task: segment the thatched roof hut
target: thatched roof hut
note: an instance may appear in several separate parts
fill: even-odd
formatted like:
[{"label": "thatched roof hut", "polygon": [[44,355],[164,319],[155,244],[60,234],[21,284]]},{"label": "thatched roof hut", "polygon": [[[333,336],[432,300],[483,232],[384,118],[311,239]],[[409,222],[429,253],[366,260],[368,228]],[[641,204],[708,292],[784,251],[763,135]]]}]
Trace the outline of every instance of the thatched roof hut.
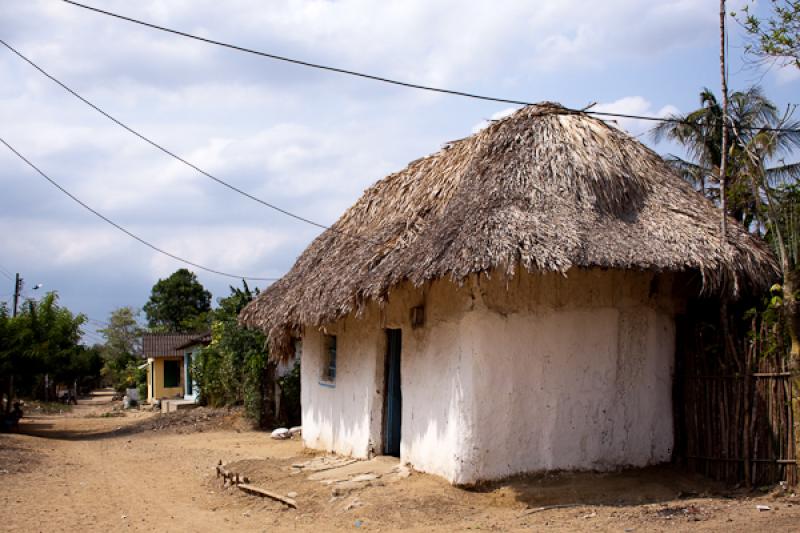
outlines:
[{"label": "thatched roof hut", "polygon": [[302,254],[290,271],[241,312],[243,323],[268,331],[276,356],[288,349],[289,333],[298,325],[320,325],[335,321],[372,300],[382,301],[392,287],[407,280],[416,286],[441,277],[460,282],[471,274],[500,270],[512,275],[520,267],[532,272],[565,272],[573,267],[698,272],[706,289],[738,292],[742,287],[767,284],[775,275],[775,263],[767,247],[732,220],[728,225],[728,246],[721,246],[719,211],[693,189],[654,152],[625,133],[585,114],[570,112],[556,104],[546,103],[525,107],[469,137],[451,143],[433,155],[416,160],[404,169],[377,182],[328,230],[321,234]]}]

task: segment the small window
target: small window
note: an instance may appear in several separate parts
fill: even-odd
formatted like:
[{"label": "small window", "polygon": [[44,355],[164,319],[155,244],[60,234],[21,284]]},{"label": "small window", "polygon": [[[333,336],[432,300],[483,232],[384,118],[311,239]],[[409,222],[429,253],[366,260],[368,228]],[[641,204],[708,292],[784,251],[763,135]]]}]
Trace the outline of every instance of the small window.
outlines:
[{"label": "small window", "polygon": [[163,364],[164,384],[164,388],[174,388],[179,386],[180,382],[181,362],[176,360],[165,360]]},{"label": "small window", "polygon": [[335,382],[336,376],[337,354],[337,339],[335,335],[324,335],[324,344],[322,376],[322,380],[330,382]]}]

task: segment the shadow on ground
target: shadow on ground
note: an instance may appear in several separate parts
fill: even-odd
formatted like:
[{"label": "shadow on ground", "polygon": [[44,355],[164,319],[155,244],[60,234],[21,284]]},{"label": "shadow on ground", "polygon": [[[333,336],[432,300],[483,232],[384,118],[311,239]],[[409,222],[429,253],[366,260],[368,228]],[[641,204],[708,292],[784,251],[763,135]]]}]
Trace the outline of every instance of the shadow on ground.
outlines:
[{"label": "shadow on ground", "polygon": [[585,505],[626,506],[711,496],[729,496],[731,488],[700,475],[688,472],[675,465],[661,465],[652,467],[627,469],[611,472],[556,472],[515,476],[501,481],[486,483],[467,489],[476,492],[489,494],[496,499],[506,498],[524,503],[531,507],[540,506]]},{"label": "shadow on ground", "polygon": [[41,454],[36,450],[29,447],[15,439],[11,434],[5,433],[0,433],[0,475],[4,475],[22,473],[30,471],[41,462]]},{"label": "shadow on ground", "polygon": [[241,429],[239,409],[212,409],[199,407],[194,409],[165,414],[155,413],[150,416],[133,420],[124,411],[110,411],[101,414],[82,417],[83,424],[77,425],[73,424],[67,429],[57,416],[43,416],[25,417],[20,421],[18,433],[40,438],[75,441],[92,441],[113,438],[146,432],[157,432],[187,433],[229,429]]}]

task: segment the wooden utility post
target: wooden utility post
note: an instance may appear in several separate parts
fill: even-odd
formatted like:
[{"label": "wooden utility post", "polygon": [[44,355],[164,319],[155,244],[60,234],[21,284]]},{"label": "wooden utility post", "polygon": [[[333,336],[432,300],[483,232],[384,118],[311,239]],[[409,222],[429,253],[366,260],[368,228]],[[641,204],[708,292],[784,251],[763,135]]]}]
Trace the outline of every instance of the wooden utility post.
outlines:
[{"label": "wooden utility post", "polygon": [[727,157],[728,145],[728,94],[726,64],[726,31],[725,27],[726,17],[726,0],[720,0],[720,71],[721,81],[722,103],[721,157],[719,174],[720,194],[721,216],[721,241],[723,249],[727,243],[726,186]]},{"label": "wooden utility post", "polygon": [[18,303],[23,281],[19,273],[16,273],[15,280],[15,285],[13,303],[13,317],[17,317],[18,307]]},{"label": "wooden utility post", "polygon": [[[15,284],[13,300],[12,314],[13,318],[17,316],[19,298],[22,288],[23,281],[19,273],[16,273],[15,278]],[[5,411],[7,416],[11,412],[12,406],[12,398],[14,394],[14,376],[11,372],[7,379],[6,386],[7,384],[6,395],[6,404]],[[2,402],[2,398],[0,398],[0,402]]]},{"label": "wooden utility post", "polygon": [[[726,252],[728,243],[726,183],[727,173],[728,145],[728,94],[726,60],[726,0],[720,0],[719,18],[720,34],[720,76],[722,100],[721,119],[721,147],[719,171],[720,211],[720,252],[723,256]],[[721,288],[720,305],[720,323],[722,331],[723,353],[728,361],[732,359],[743,373],[745,393],[745,397],[749,398],[751,382],[749,369],[747,363],[738,361],[738,352],[730,329],[728,301],[728,293],[729,287],[724,284]],[[742,436],[743,442],[744,474],[746,486],[750,487],[751,479],[750,445],[749,427],[744,426]],[[745,401],[745,405],[749,405],[749,401]]]}]

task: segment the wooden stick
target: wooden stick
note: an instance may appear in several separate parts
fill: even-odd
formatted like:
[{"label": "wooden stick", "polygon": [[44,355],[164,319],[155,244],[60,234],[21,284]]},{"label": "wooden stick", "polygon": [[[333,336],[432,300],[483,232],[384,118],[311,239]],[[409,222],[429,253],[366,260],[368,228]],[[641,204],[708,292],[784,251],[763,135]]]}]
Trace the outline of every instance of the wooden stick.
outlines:
[{"label": "wooden stick", "polygon": [[297,508],[296,500],[281,495],[265,489],[248,484],[243,483],[237,485],[240,490],[248,493],[266,497],[273,499],[293,508]]},{"label": "wooden stick", "polygon": [[534,508],[529,508],[522,511],[518,516],[525,516],[536,513],[555,509],[559,509],[577,507],[583,504],[562,504],[552,505]]}]

